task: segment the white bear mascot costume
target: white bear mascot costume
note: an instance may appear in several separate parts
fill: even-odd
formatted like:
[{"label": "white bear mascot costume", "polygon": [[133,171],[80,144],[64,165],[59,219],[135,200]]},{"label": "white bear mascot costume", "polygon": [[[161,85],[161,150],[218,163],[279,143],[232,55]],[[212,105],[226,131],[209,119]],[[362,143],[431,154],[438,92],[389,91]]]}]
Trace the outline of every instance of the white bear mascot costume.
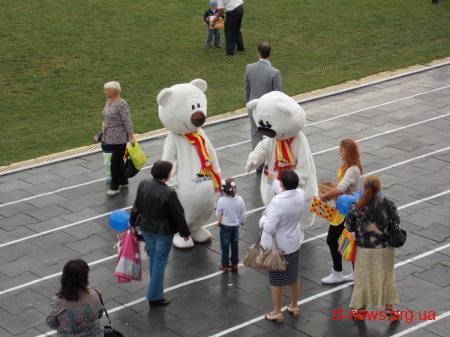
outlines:
[{"label": "white bear mascot costume", "polygon": [[179,198],[184,208],[187,222],[191,232],[191,237],[187,242],[177,234],[174,238],[174,246],[183,249],[194,247],[194,242],[207,242],[211,240],[211,233],[203,227],[214,212],[216,200],[215,194],[217,189],[220,189],[220,170],[215,151],[210,141],[200,127],[205,123],[207,112],[207,100],[204,93],[207,88],[207,83],[199,78],[188,83],[178,84],[162,90],[157,97],[159,117],[163,124],[170,132],[165,140],[162,159],[173,163],[172,177],[167,184],[176,189]]},{"label": "white bear mascot costume", "polygon": [[[293,169],[299,175],[299,186],[305,191],[305,208],[300,222],[303,228],[313,225],[315,215],[308,210],[313,196],[318,194],[315,166],[308,142],[302,130],[306,121],[305,112],[295,100],[285,94],[278,91],[274,91],[264,95],[260,98],[250,101],[247,105],[247,109],[253,111],[253,117],[260,132],[266,136],[249,155],[246,166],[247,172],[266,162],[269,170],[275,172],[275,177],[279,178],[283,169]],[[264,204],[267,205],[273,197],[274,193],[268,183],[266,177],[262,174],[261,181],[261,193]]]}]

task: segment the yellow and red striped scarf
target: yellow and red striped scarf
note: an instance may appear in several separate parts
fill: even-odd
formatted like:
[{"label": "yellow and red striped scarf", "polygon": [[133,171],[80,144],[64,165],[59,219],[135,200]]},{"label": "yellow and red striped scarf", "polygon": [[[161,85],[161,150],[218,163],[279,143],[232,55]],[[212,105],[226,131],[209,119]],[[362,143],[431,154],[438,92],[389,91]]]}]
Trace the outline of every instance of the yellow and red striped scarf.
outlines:
[{"label": "yellow and red striped scarf", "polygon": [[218,175],[210,161],[210,157],[206,147],[205,139],[196,131],[189,134],[185,134],[184,136],[190,143],[196,147],[201,163],[201,169],[200,173],[211,177],[215,189],[220,189],[220,184],[221,180],[219,175]]},{"label": "yellow and red striped scarf", "polygon": [[275,167],[278,171],[278,179],[280,178],[283,170],[288,169],[296,169],[296,159],[293,154],[291,149],[291,145],[294,139],[293,137],[289,139],[280,139],[276,140],[276,147],[275,152],[276,158]]}]

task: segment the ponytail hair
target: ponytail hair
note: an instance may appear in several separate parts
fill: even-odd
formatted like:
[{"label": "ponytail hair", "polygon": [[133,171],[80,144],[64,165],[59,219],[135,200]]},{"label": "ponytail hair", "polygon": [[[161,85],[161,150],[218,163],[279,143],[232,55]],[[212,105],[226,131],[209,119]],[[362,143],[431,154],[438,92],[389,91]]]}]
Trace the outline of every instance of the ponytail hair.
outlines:
[{"label": "ponytail hair", "polygon": [[364,184],[364,192],[363,194],[357,202],[356,204],[356,208],[358,211],[362,211],[365,207],[377,197],[377,195],[381,190],[381,183],[378,177],[373,175],[372,175],[365,177]]},{"label": "ponytail hair", "polygon": [[229,196],[231,197],[235,197],[237,189],[236,188],[236,184],[234,178],[227,178],[224,183],[222,187],[224,193]]}]

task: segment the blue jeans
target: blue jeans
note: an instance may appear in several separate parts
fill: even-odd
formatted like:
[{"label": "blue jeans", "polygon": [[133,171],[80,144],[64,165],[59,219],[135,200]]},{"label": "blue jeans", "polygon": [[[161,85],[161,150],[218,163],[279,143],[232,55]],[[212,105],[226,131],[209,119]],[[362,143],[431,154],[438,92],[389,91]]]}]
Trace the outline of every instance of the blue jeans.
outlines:
[{"label": "blue jeans", "polygon": [[211,47],[212,43],[213,35],[214,37],[214,43],[215,47],[219,48],[221,47],[220,36],[220,29],[212,29],[208,28],[207,33],[206,42],[206,46],[207,48]]},{"label": "blue jeans", "polygon": [[164,274],[173,240],[173,235],[162,236],[154,234],[150,232],[142,231],[142,234],[146,243],[149,257],[149,262],[150,282],[147,295],[147,299],[150,301],[161,300],[164,296],[163,292],[164,290]]},{"label": "blue jeans", "polygon": [[[221,262],[222,266],[225,267],[229,266],[231,261],[231,265],[237,265],[239,261],[239,250],[238,246],[239,240],[239,226],[230,226],[220,225],[220,239],[222,255]],[[230,245],[231,247],[231,258],[229,258]]]}]

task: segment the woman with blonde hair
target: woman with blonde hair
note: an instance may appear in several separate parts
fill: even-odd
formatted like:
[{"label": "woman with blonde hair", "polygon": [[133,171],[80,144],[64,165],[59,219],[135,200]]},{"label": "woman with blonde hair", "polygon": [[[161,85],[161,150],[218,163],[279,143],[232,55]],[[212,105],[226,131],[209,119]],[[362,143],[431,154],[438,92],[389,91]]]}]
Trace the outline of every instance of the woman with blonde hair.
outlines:
[{"label": "woman with blonde hair", "polygon": [[380,194],[381,186],[379,178],[375,176],[366,176],[364,183],[364,192],[359,200],[351,206],[346,221],[346,227],[356,235],[357,255],[355,265],[355,282],[350,305],[356,318],[365,318],[366,306],[385,306],[387,316],[396,321],[397,315],[393,308],[393,304],[399,304],[399,299],[395,283],[394,265],[395,259],[394,248],[389,245],[389,238],[390,234],[389,227],[391,223],[401,223],[396,208],[393,202]]},{"label": "woman with blonde hair", "polygon": [[[336,198],[341,195],[346,194],[352,194],[359,191],[361,183],[362,168],[358,146],[354,140],[350,139],[345,139],[340,142],[339,151],[342,163],[337,173],[338,187],[330,189],[325,193],[320,196],[322,201],[327,201]],[[354,280],[354,272],[344,276],[342,270],[342,257],[338,249],[338,241],[344,229],[345,217],[343,220],[339,225],[330,224],[327,237],[327,243],[329,247],[333,262],[333,267],[330,275],[321,279],[321,282],[325,284],[331,284]]]},{"label": "woman with blonde hair", "polygon": [[115,81],[104,83],[104,94],[106,98],[106,102],[103,112],[103,125],[102,130],[103,137],[102,141],[111,146],[112,151],[111,162],[111,179],[110,188],[107,192],[108,195],[115,195],[119,193],[120,188],[128,186],[128,180],[125,174],[124,156],[126,148],[127,142],[135,143],[131,118],[130,110],[126,101],[120,97],[121,89],[120,83]]}]

